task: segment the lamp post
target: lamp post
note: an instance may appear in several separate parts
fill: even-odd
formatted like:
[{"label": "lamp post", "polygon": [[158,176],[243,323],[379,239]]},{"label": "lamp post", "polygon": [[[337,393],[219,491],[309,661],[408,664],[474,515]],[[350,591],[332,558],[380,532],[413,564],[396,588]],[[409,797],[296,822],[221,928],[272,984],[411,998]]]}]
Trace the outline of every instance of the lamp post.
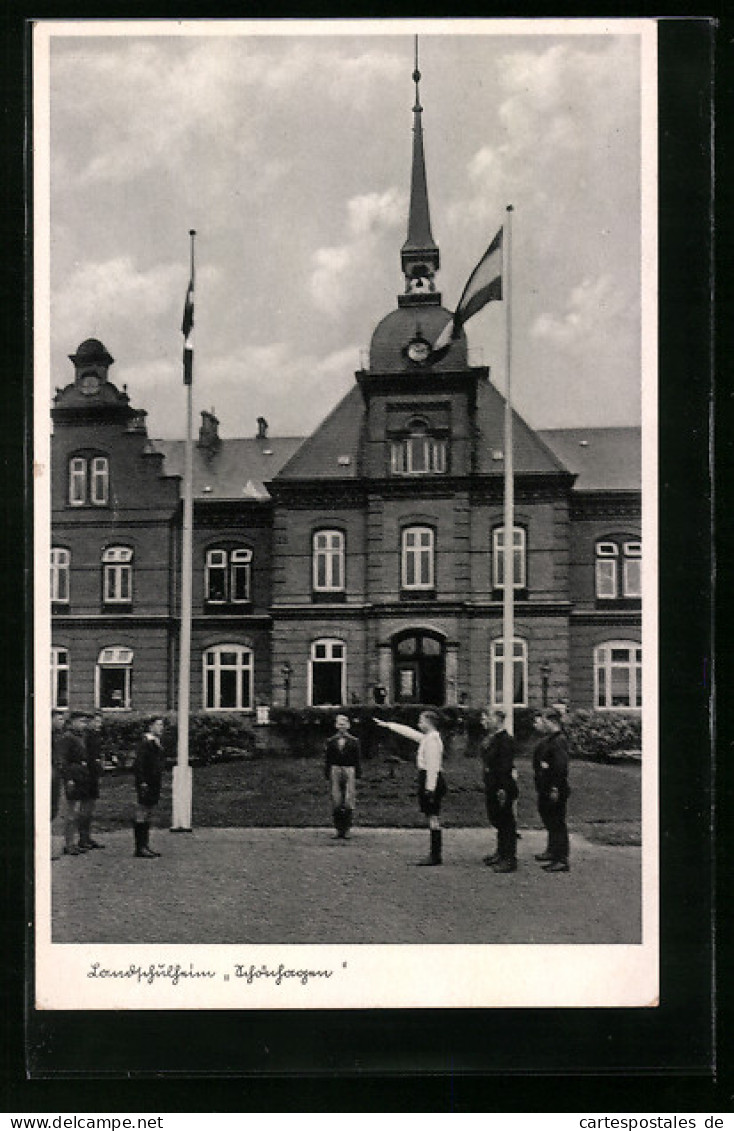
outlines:
[{"label": "lamp post", "polygon": [[543,707],[546,708],[548,704],[549,677],[551,668],[547,658],[540,665],[540,669],[542,684],[542,699]]},{"label": "lamp post", "polygon": [[292,670],[290,662],[286,660],[283,663],[281,667],[281,672],[284,688],[285,707],[290,707],[290,690]]}]

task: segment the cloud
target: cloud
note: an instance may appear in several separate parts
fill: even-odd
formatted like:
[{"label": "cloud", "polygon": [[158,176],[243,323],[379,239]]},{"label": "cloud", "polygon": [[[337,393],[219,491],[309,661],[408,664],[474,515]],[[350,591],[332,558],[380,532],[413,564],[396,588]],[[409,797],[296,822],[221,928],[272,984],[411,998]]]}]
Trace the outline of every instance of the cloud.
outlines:
[{"label": "cloud", "polygon": [[352,198],[347,202],[348,222],[349,229],[353,236],[359,238],[376,232],[392,230],[405,219],[405,195],[393,187],[382,193],[374,192]]},{"label": "cloud", "polygon": [[392,187],[381,193],[376,192],[355,196],[347,202],[347,228],[350,238],[342,245],[318,248],[313,254],[309,286],[314,303],[321,312],[336,315],[352,304],[358,304],[363,300],[365,271],[369,272],[370,264],[384,262],[384,257],[392,250],[383,239],[405,221],[407,205],[405,194]]},{"label": "cloud", "polygon": [[130,256],[125,255],[99,262],[87,262],[75,269],[55,294],[53,301],[53,314],[57,324],[64,325],[81,317],[96,322],[103,321],[112,315],[133,321],[159,315],[169,308],[180,291],[181,265],[161,264],[143,273],[138,269]]},{"label": "cloud", "polygon": [[633,145],[638,129],[639,86],[637,49],[634,37],[610,36],[600,45],[557,44],[544,49],[507,52],[498,60],[497,73],[501,97],[496,113],[498,127],[494,144],[481,146],[468,161],[466,185],[449,206],[448,219],[454,230],[463,231],[493,222],[510,199],[529,215],[550,204],[555,210],[566,209],[585,192],[585,202],[605,200],[605,177],[608,190],[627,177],[629,193],[635,193],[638,152]]},{"label": "cloud", "polygon": [[538,315],[531,327],[531,334],[539,340],[550,342],[557,346],[581,352],[588,348],[589,341],[597,337],[606,329],[611,330],[615,323],[619,329],[619,320],[627,318],[630,307],[629,297],[616,285],[610,276],[605,275],[595,279],[586,278],[570,292],[564,311],[559,315],[546,312]]},{"label": "cloud", "polygon": [[[364,111],[379,95],[382,84],[404,65],[400,58],[377,48],[357,55],[340,55],[315,43],[294,43],[284,39],[248,35],[236,37],[106,39],[102,37],[62,41],[54,47],[52,58],[52,124],[55,135],[74,145],[77,160],[69,160],[68,151],[53,164],[55,177],[72,177],[77,183],[123,182],[138,179],[143,171],[157,168],[163,152],[169,169],[182,169],[197,153],[202,160],[220,144],[218,124],[227,119],[226,145],[245,156],[255,154],[257,122],[281,118],[274,128],[286,126],[292,97],[311,98],[315,91],[351,113]],[[259,174],[257,165],[249,170],[249,177]],[[257,99],[257,114],[252,113],[253,99]]]}]

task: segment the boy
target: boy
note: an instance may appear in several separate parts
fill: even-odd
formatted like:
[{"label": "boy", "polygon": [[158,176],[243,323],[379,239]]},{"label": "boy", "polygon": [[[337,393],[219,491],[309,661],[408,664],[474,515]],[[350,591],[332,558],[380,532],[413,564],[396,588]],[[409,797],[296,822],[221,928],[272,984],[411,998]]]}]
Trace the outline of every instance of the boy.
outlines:
[{"label": "boy", "polygon": [[150,824],[153,810],[160,798],[162,778],[165,767],[165,756],[161,742],[164,726],[164,718],[159,717],[153,719],[138,745],[133,768],[137,797],[134,826],[135,856],[148,859],[162,855],[149,847]]},{"label": "boy", "polygon": [[547,872],[566,872],[570,871],[569,858],[569,837],[566,822],[567,799],[570,792],[568,783],[569,753],[568,743],[561,726],[562,715],[555,708],[546,710],[538,722],[548,736],[539,743],[534,752],[534,766],[538,812],[548,834],[548,845],[546,851],[536,856]]},{"label": "boy", "polygon": [[[484,863],[492,867],[495,872],[506,873],[517,871],[516,844],[516,824],[513,803],[519,794],[513,772],[516,744],[505,728],[505,713],[498,709],[494,714],[494,734],[483,738],[480,748],[483,770],[486,805],[489,822],[497,829],[497,850],[495,854],[484,858]],[[481,725],[488,733],[492,725],[492,716],[488,708],[481,713]]]},{"label": "boy", "polygon": [[434,710],[427,710],[420,713],[417,730],[406,725],[374,719],[376,724],[419,743],[416,760],[419,777],[418,792],[420,810],[428,817],[430,834],[430,854],[428,858],[419,862],[421,866],[437,866],[442,864],[442,832],[440,824],[441,801],[446,792],[446,785],[442,769],[443,755],[443,744],[438,730],[439,716]]},{"label": "boy", "polygon": [[351,827],[356,798],[356,779],[361,776],[360,752],[359,742],[349,731],[349,718],[344,714],[337,714],[335,721],[336,734],[327,741],[325,751],[325,774],[330,783],[333,818],[336,831],[334,839],[348,839]]}]

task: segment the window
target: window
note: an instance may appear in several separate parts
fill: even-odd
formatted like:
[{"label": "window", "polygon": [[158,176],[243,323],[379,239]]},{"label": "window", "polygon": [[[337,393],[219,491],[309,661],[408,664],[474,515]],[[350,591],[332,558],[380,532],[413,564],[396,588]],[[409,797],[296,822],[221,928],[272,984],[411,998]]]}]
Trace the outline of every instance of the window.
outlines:
[{"label": "window", "polygon": [[624,542],[623,547],[623,596],[627,598],[641,598],[641,558],[642,554],[640,542]]},{"label": "window", "polygon": [[613,542],[599,542],[596,546],[596,594],[598,599],[614,599],[617,595],[618,558],[618,545]]},{"label": "window", "polygon": [[103,553],[102,559],[103,565],[103,603],[108,604],[130,604],[132,600],[132,570],[133,550],[127,547],[108,547]]},{"label": "window", "polygon": [[91,501],[93,505],[106,505],[108,501],[108,488],[109,484],[108,461],[106,457],[92,457],[91,463],[90,486],[91,486],[90,495]]},{"label": "window", "polygon": [[70,667],[68,650],[61,647],[51,647],[51,708],[69,708],[69,675]]},{"label": "window", "polygon": [[345,700],[346,672],[346,646],[342,641],[333,639],[323,639],[314,641],[311,647],[310,668],[310,683],[311,689],[310,702],[312,706],[337,706],[343,704]]},{"label": "window", "polygon": [[409,590],[431,590],[435,588],[434,549],[434,530],[429,527],[408,527],[402,533],[402,562],[401,571],[403,588]]},{"label": "window", "polygon": [[641,574],[642,556],[641,541],[619,541],[611,540],[597,542],[595,548],[596,560],[595,564],[596,596],[598,600],[641,599]]},{"label": "window", "polygon": [[447,463],[447,443],[445,439],[422,434],[416,434],[391,442],[391,472],[396,475],[421,475],[446,473]]},{"label": "window", "polygon": [[206,554],[205,588],[206,600],[209,604],[248,603],[251,599],[251,576],[252,550],[240,547],[233,549],[209,549]]},{"label": "window", "polygon": [[128,710],[131,706],[131,684],[133,653],[131,649],[124,647],[109,647],[101,650],[99,654],[96,671],[96,685],[95,704],[97,708],[109,710]]},{"label": "window", "polygon": [[[515,707],[522,707],[527,706],[527,645],[525,641],[517,638],[513,640],[513,703]],[[504,702],[504,641],[500,639],[493,641],[491,647],[491,702],[498,706],[502,706]]]},{"label": "window", "polygon": [[83,458],[77,457],[70,460],[69,469],[69,500],[72,505],[83,505],[86,503],[87,491],[87,461]]},{"label": "window", "polygon": [[50,572],[51,601],[56,602],[69,603],[69,582],[71,554],[69,550],[57,547],[53,547],[51,551]]},{"label": "window", "polygon": [[239,644],[222,644],[207,650],[203,658],[204,684],[204,706],[206,710],[251,710],[253,699],[253,673],[254,667],[252,650]]},{"label": "window", "polygon": [[594,651],[595,707],[602,709],[637,709],[642,707],[642,651],[639,643],[627,641],[612,641],[598,645]]},{"label": "window", "polygon": [[345,542],[344,535],[341,531],[327,530],[315,533],[313,537],[313,587],[316,592],[335,592],[344,590],[345,584],[344,552]]},{"label": "window", "polygon": [[[513,572],[513,590],[525,590],[527,586],[526,565],[526,534],[523,527],[513,527],[513,552],[512,556]],[[495,589],[505,589],[505,527],[496,527],[492,533],[492,553],[493,585]]]},{"label": "window", "polygon": [[107,506],[109,499],[109,462],[106,456],[92,456],[73,456],[69,462],[69,501],[71,506],[83,506],[89,504],[96,506]]}]

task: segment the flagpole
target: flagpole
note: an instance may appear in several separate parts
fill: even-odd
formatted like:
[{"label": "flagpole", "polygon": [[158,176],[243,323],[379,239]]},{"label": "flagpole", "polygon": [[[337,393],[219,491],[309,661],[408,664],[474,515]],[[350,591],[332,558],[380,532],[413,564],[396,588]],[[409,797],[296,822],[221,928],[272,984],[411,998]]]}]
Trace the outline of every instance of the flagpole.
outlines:
[{"label": "flagpole", "polygon": [[507,221],[503,241],[503,286],[506,320],[506,383],[504,429],[504,545],[503,633],[503,707],[505,714],[505,726],[511,736],[514,731],[514,561],[514,478],[511,368],[512,369],[512,221],[513,205],[508,205],[507,210]]},{"label": "flagpole", "polygon": [[[187,333],[184,348],[184,380],[186,391],[186,430],[184,466],[181,577],[181,611],[179,645],[178,730],[177,762],[173,772],[173,798],[172,831],[192,831],[192,774],[189,762],[190,677],[191,663],[192,581],[193,507],[193,418],[192,398],[193,386],[193,350]],[[196,232],[190,229],[190,283],[187,302],[192,294],[194,278],[194,241]]]}]

